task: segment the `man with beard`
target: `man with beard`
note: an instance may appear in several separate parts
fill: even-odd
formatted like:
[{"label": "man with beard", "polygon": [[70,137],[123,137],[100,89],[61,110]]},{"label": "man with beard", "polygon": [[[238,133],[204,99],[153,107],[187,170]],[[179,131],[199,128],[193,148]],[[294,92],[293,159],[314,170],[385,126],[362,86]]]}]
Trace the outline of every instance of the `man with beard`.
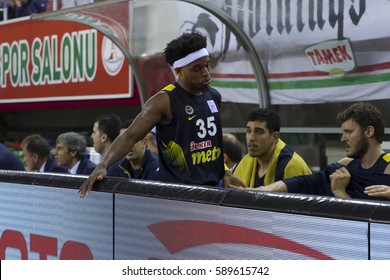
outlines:
[{"label": "man with beard", "polygon": [[341,141],[345,144],[347,157],[342,159],[338,162],[327,166],[325,170],[310,175],[300,176],[279,181],[267,186],[262,186],[256,189],[263,191],[270,191],[313,194],[320,195],[326,195],[344,198],[385,199],[385,195],[380,196],[370,195],[370,188],[365,190],[366,187],[376,185],[374,189],[378,189],[379,185],[389,185],[390,179],[390,154],[385,153],[381,147],[381,145],[384,135],[384,121],[382,115],[378,109],[368,103],[360,102],[352,105],[344,111],[340,112],[337,117],[338,122],[341,123],[342,133]]},{"label": "man with beard", "polygon": [[156,125],[156,130],[159,159],[159,180],[165,182],[213,186],[217,186],[223,181],[223,186],[236,185],[244,185],[242,181],[232,175],[229,170],[225,171],[222,147],[222,130],[220,114],[221,96],[219,92],[209,86],[211,81],[210,74],[209,54],[206,49],[207,41],[205,37],[198,33],[185,33],[168,43],[164,51],[165,58],[168,64],[172,66],[177,76],[177,82],[168,85],[149,99],[133,122],[111,145],[101,162],[79,189],[80,196],[83,197],[89,194],[95,182],[102,179],[106,176],[108,167],[126,155],[136,143],[143,139],[152,128]]}]

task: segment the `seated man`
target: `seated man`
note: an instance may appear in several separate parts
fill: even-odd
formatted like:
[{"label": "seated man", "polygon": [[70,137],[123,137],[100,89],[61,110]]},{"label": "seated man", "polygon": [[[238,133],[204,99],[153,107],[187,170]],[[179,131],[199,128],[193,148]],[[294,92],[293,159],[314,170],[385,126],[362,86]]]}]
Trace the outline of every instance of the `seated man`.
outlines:
[{"label": "seated man", "polygon": [[280,134],[281,120],[277,113],[268,109],[256,109],[249,112],[247,119],[246,136],[248,152],[239,163],[234,171],[234,175],[242,179],[246,185],[252,188],[269,185],[275,181],[300,175],[311,174],[311,171],[303,159],[289,147],[280,139]]},{"label": "seated man", "polygon": [[378,186],[364,189],[365,187],[375,185],[389,185],[390,181],[390,154],[385,153],[382,149],[381,145],[384,135],[384,121],[382,115],[378,109],[367,103],[361,102],[352,105],[344,111],[338,114],[337,119],[341,124],[342,134],[341,141],[345,144],[347,157],[342,159],[338,162],[327,166],[325,170],[306,176],[301,176],[276,182],[268,186],[259,187],[258,190],[263,191],[273,191],[333,196],[343,198],[365,198],[384,199],[385,194],[375,195],[375,190],[378,190]]},{"label": "seated man", "polygon": [[223,146],[224,158],[224,162],[231,172],[234,173],[235,170],[243,155],[243,150],[244,150],[242,145],[235,135],[230,133],[224,133],[223,136]]},{"label": "seated man", "polygon": [[22,163],[15,154],[4,145],[5,144],[0,143],[0,170],[10,170],[25,171],[25,169]]},{"label": "seated man", "polygon": [[24,138],[21,144],[25,162],[27,166],[29,171],[47,172],[62,173],[69,173],[68,169],[62,166],[58,166],[54,157],[50,152],[50,147],[46,140],[42,136],[38,134],[34,134],[28,136]]},{"label": "seated man", "polygon": [[[126,176],[130,178],[150,180],[158,180],[158,169],[159,165],[157,156],[154,155],[148,148],[148,144],[147,139],[144,138],[136,143],[120,164],[119,166],[123,171]],[[120,132],[122,133],[130,126],[133,120],[131,119],[124,122],[121,127]]]},{"label": "seated man", "polygon": [[[93,126],[91,136],[95,150],[95,151],[101,155],[101,160],[105,156],[114,140],[118,137],[120,131],[120,127],[122,122],[121,118],[115,114],[104,114],[96,117]],[[118,177],[124,177],[123,171],[119,168],[119,164],[122,162],[123,158],[120,159],[107,168],[107,176]]]},{"label": "seated man", "polygon": [[152,153],[158,157],[158,151],[156,135],[156,128],[154,127],[145,137],[147,140],[147,144],[148,148]]},{"label": "seated man", "polygon": [[48,0],[11,0],[9,5],[8,12],[8,18],[10,19],[28,16],[38,13],[45,12],[47,11],[47,8]]},{"label": "seated man", "polygon": [[84,137],[77,133],[73,132],[66,132],[58,136],[56,142],[56,146],[55,157],[58,165],[66,166],[69,170],[70,174],[90,175],[97,165],[85,157],[86,153],[86,141]]}]

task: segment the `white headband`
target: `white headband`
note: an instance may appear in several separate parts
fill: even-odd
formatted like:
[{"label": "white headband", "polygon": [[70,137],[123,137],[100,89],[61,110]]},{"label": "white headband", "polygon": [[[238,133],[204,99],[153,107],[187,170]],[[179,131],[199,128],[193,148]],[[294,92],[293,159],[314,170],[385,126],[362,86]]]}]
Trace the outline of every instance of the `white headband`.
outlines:
[{"label": "white headband", "polygon": [[183,67],[202,57],[207,56],[209,55],[208,51],[204,48],[189,54],[186,56],[178,60],[173,63],[173,67],[174,69],[178,68]]}]

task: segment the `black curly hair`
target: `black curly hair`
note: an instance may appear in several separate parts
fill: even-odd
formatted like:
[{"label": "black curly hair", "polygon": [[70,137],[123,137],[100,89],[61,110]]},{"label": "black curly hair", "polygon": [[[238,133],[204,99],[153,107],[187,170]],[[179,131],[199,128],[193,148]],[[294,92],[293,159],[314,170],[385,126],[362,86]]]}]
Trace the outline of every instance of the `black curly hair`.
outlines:
[{"label": "black curly hair", "polygon": [[165,59],[168,64],[172,66],[174,62],[186,56],[191,53],[195,52],[207,46],[207,41],[206,37],[199,33],[184,33],[177,38],[169,42],[164,50]]}]

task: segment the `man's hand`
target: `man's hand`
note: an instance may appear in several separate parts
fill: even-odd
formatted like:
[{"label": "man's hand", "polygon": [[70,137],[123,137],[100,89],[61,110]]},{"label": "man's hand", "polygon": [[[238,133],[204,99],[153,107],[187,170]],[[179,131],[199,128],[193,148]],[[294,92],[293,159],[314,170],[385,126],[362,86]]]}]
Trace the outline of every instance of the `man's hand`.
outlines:
[{"label": "man's hand", "polygon": [[247,187],[243,181],[239,178],[235,176],[228,170],[226,170],[225,173],[223,180],[223,186],[227,188],[247,188]]},{"label": "man's hand", "polygon": [[106,177],[107,172],[106,168],[103,167],[99,164],[98,164],[94,171],[93,171],[87,179],[83,182],[78,191],[79,194],[80,192],[80,197],[82,198],[90,194],[94,184],[98,181],[104,180],[102,179]]},{"label": "man's hand", "polygon": [[350,197],[346,191],[346,189],[349,183],[350,183],[351,175],[348,170],[344,167],[338,169],[333,173],[330,175],[331,189],[335,197],[342,198],[350,198]]},{"label": "man's hand", "polygon": [[282,181],[277,181],[269,185],[265,186],[260,186],[253,189],[256,190],[266,192],[288,192],[287,185]]},{"label": "man's hand", "polygon": [[373,185],[368,187],[367,186],[364,190],[364,193],[369,196],[372,197],[383,197],[389,199],[390,199],[390,186],[384,185]]}]

